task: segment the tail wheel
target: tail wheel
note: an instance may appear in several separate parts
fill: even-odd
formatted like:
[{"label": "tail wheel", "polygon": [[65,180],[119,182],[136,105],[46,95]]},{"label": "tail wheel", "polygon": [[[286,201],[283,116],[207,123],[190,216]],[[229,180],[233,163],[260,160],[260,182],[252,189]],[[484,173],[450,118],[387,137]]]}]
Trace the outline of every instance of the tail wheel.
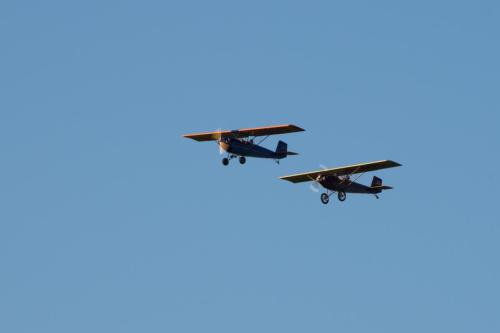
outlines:
[{"label": "tail wheel", "polygon": [[242,155],[239,159],[240,164],[245,164],[246,160],[247,159],[243,156]]},{"label": "tail wheel", "polygon": [[338,192],[338,200],[343,202],[344,201],[346,200],[346,193],[342,191]]},{"label": "tail wheel", "polygon": [[321,202],[324,204],[328,204],[329,202],[329,198],[328,194],[324,193],[322,193],[321,196]]},{"label": "tail wheel", "polygon": [[229,163],[229,159],[227,158],[223,158],[222,160],[222,164],[225,166],[227,166]]}]

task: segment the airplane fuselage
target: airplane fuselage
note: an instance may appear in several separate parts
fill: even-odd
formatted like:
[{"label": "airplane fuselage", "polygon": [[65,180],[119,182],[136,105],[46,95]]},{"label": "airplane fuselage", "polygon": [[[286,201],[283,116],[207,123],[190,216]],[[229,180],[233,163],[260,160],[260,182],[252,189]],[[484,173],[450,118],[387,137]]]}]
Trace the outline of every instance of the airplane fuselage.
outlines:
[{"label": "airplane fuselage", "polygon": [[355,182],[351,181],[347,179],[335,176],[323,176],[318,182],[325,188],[332,191],[339,192],[351,193],[368,194],[376,194],[381,192],[381,190],[372,188],[368,186]]},{"label": "airplane fuselage", "polygon": [[230,154],[240,156],[262,158],[277,159],[281,159],[287,156],[286,154],[282,154],[275,152],[263,147],[248,141],[241,140],[230,138],[224,138],[218,142],[218,143],[222,149]]}]

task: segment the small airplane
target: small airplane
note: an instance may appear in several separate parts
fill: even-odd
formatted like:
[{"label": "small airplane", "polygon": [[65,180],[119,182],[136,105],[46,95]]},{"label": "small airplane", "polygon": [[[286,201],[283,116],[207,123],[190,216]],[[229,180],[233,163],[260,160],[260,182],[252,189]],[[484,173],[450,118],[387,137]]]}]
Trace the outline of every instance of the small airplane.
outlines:
[{"label": "small airplane", "polygon": [[[221,160],[224,166],[228,165],[230,160],[239,156],[240,165],[246,163],[246,157],[250,157],[274,159],[278,164],[280,159],[293,155],[299,155],[296,153],[288,151],[288,147],[286,143],[282,141],[278,142],[277,147],[275,151],[270,150],[259,145],[270,136],[275,135],[304,131],[305,130],[297,126],[288,124],[288,125],[269,126],[253,128],[225,131],[220,130],[212,132],[189,134],[184,135],[184,137],[199,141],[214,141],[219,145],[220,153],[227,152],[228,155]],[[264,137],[256,143],[254,142],[256,137],[260,137]]]},{"label": "small airplane", "polygon": [[[401,166],[399,163],[389,160],[382,160],[380,161],[370,162],[335,168],[320,170],[304,173],[280,177],[280,179],[287,180],[293,183],[298,183],[310,181],[318,183],[326,189],[326,193],[321,193],[321,203],[328,204],[330,196],[337,191],[339,201],[345,201],[346,197],[346,193],[372,194],[378,199],[378,195],[384,190],[392,189],[392,187],[383,185],[382,180],[374,175],[371,185],[367,186],[356,182],[357,179],[367,172]],[[351,176],[355,174],[359,175],[352,181]]]}]

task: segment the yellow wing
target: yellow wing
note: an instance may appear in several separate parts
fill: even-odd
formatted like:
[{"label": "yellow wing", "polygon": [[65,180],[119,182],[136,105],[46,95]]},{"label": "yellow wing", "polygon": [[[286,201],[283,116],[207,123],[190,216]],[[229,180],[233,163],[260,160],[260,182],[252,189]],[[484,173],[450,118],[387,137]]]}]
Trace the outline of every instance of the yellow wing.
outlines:
[{"label": "yellow wing", "polygon": [[226,130],[222,131],[218,131],[201,133],[187,134],[183,136],[197,141],[207,141],[216,140],[223,137],[243,138],[253,136],[262,136],[282,134],[304,131],[304,129],[294,125],[288,124],[286,125],[268,126],[235,130],[231,131]]},{"label": "yellow wing", "polygon": [[340,176],[356,174],[368,172],[383,169],[401,166],[402,165],[398,163],[390,160],[383,160],[379,161],[358,164],[328,169],[320,170],[304,173],[280,177],[280,179],[287,180],[294,183],[297,183],[315,180],[319,175],[327,175]]},{"label": "yellow wing", "polygon": [[220,131],[215,132],[210,132],[200,133],[188,134],[182,135],[186,138],[189,138],[200,142],[203,141],[211,141],[220,139],[221,137],[225,137],[230,136],[231,132],[231,131]]}]

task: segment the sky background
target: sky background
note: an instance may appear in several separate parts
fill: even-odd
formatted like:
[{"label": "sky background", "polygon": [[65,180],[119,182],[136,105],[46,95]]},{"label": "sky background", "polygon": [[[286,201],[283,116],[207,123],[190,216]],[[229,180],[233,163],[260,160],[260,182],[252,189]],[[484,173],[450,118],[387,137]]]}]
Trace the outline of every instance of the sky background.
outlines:
[{"label": "sky background", "polygon": [[[499,205],[500,43],[499,1],[116,1],[1,1],[0,9],[0,332],[500,332],[500,226]],[[279,124],[292,122],[308,131],[279,137],[301,155],[283,160],[280,166],[269,160],[249,159],[243,167],[235,161],[223,168],[216,145],[183,139],[183,133]],[[374,172],[395,188],[376,200],[373,196],[349,195],[343,204],[333,199],[326,207],[308,184],[295,185],[278,179],[281,175],[380,159],[398,160],[404,167]],[[273,136],[265,144],[274,149],[278,138]],[[361,179],[369,184],[373,173]]]}]

